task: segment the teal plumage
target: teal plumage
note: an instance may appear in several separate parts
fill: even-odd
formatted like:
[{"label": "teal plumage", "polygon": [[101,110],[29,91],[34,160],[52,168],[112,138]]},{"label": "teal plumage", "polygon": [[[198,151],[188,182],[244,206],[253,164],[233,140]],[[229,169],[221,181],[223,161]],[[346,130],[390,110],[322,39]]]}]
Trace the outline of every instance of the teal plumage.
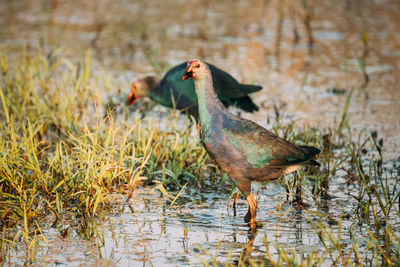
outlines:
[{"label": "teal plumage", "polygon": [[296,170],[302,165],[320,165],[314,159],[316,154],[320,153],[319,149],[312,147],[294,145],[279,137],[252,121],[238,117],[229,112],[218,99],[214,91],[211,73],[206,63],[199,60],[193,60],[188,63],[183,79],[194,78],[198,101],[201,135],[202,142],[210,155],[215,161],[231,178],[247,199],[249,204],[249,210],[245,220],[250,222],[251,227],[255,227],[256,211],[256,202],[251,193],[251,181],[269,181]]},{"label": "teal plumage", "polygon": [[[195,90],[194,82],[191,80],[182,81],[181,77],[186,68],[186,63],[182,63],[169,70],[160,82],[155,76],[150,76],[135,82],[132,84],[130,93],[127,99],[127,104],[132,104],[140,97],[144,97],[148,96],[156,102],[167,107],[171,108],[175,107],[180,110],[185,111],[196,117],[198,116],[197,97]],[[227,107],[233,105],[245,111],[250,112],[258,111],[258,107],[253,102],[248,95],[262,89],[262,86],[252,85],[240,84],[229,74],[210,64],[210,67],[213,74],[213,80],[216,92],[221,102]]]}]

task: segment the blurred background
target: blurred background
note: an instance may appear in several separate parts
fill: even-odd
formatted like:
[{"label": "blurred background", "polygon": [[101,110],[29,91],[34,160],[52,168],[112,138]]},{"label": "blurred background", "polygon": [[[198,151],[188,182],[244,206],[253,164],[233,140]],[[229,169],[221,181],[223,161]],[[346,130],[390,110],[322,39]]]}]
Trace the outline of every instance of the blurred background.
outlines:
[{"label": "blurred background", "polygon": [[[399,265],[400,201],[399,185],[400,167],[400,0],[264,0],[190,0],[137,1],[119,0],[0,0],[0,7],[0,187],[0,265],[61,265],[75,266],[154,265],[249,265],[244,259],[267,265],[276,260],[278,265],[318,266],[333,265]],[[238,217],[232,211],[230,197],[234,191],[229,178],[214,166],[199,142],[197,132],[187,118],[147,99],[140,99],[128,108],[125,103],[132,82],[147,75],[162,75],[173,66],[198,56],[230,73],[240,82],[263,85],[263,89],[250,96],[261,110],[251,114],[231,107],[232,112],[251,119],[293,142],[317,146],[323,150],[319,158],[321,173],[299,172],[300,184],[295,176],[259,187],[258,232],[249,229],[242,218],[248,207],[243,196],[238,203]],[[294,206],[294,192],[300,196],[301,204]],[[110,108],[114,116],[105,116]]]},{"label": "blurred background", "polygon": [[388,159],[398,158],[400,150],[400,2],[395,0],[286,1],[282,0],[260,1],[216,1],[208,0],[178,1],[166,0],[162,1],[92,0],[83,1],[41,0],[2,0],[0,6],[0,48],[6,50],[9,58],[39,47],[51,51],[55,50],[73,62],[78,62],[85,54],[88,48],[92,48],[92,69],[106,72],[121,81],[121,85],[114,89],[113,95],[123,97],[128,91],[131,82],[146,75],[153,74],[162,75],[171,67],[191,58],[201,57],[230,73],[241,82],[260,84],[265,89],[251,96],[261,108],[257,114],[240,114],[264,125],[268,124],[269,119],[283,114],[286,120],[295,121],[297,125],[316,128],[336,125],[341,119],[348,94],[354,88],[348,112],[350,125],[356,135],[360,130],[375,131],[384,139],[384,157]]}]

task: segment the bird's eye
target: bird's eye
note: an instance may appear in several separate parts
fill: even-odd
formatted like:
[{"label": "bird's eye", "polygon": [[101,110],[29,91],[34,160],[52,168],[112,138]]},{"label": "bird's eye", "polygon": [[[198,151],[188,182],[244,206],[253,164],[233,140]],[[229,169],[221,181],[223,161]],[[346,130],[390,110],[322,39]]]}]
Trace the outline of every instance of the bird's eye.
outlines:
[{"label": "bird's eye", "polygon": [[195,68],[199,68],[200,66],[200,64],[196,64],[195,67]]}]

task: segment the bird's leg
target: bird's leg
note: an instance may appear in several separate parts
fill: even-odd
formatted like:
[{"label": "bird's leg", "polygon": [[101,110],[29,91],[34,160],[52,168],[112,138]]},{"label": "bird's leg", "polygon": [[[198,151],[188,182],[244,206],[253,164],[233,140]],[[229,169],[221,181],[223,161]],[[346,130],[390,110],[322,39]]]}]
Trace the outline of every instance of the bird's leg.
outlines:
[{"label": "bird's leg", "polygon": [[297,203],[301,203],[302,201],[302,193],[301,180],[297,172],[294,173],[294,178],[296,186],[295,197],[295,202]]},{"label": "bird's leg", "polygon": [[251,192],[246,198],[248,202],[249,208],[248,212],[245,216],[244,220],[246,221],[244,222],[250,222],[250,226],[251,228],[255,228],[256,226],[255,219],[256,221],[256,213],[257,205],[256,201],[253,196]]},{"label": "bird's leg", "polygon": [[257,229],[255,228],[250,228],[247,235],[248,239],[246,249],[242,251],[240,258],[241,258],[240,260],[243,264],[241,265],[246,266],[247,266],[251,265],[252,255],[251,256],[252,251],[254,248],[254,243],[257,233]]},{"label": "bird's leg", "polygon": [[301,210],[305,208],[306,206],[306,205],[303,200],[302,182],[302,176],[299,175],[297,171],[295,174],[296,186],[295,198],[296,208]]},{"label": "bird's leg", "polygon": [[[252,217],[252,204],[250,203],[254,203],[255,207],[255,211],[257,207],[257,205],[256,200],[254,198],[251,192],[246,198],[248,202],[249,206],[248,211],[245,216],[244,219],[245,222],[250,222]],[[249,198],[253,199],[251,200],[253,201],[249,201]]]},{"label": "bird's leg", "polygon": [[239,192],[235,192],[233,195],[233,208],[234,216],[236,216],[236,206],[237,200],[239,196]]},{"label": "bird's leg", "polygon": [[259,194],[261,190],[261,187],[259,187],[257,191],[256,199],[259,199]]},{"label": "bird's leg", "polygon": [[253,248],[254,244],[254,241],[256,237],[257,233],[257,229],[253,228],[250,228],[248,232],[248,241],[247,246],[248,244],[247,251],[250,252],[251,252]]},{"label": "bird's leg", "polygon": [[244,217],[244,221],[247,223],[250,222],[251,216],[250,207],[249,205],[248,211]]}]

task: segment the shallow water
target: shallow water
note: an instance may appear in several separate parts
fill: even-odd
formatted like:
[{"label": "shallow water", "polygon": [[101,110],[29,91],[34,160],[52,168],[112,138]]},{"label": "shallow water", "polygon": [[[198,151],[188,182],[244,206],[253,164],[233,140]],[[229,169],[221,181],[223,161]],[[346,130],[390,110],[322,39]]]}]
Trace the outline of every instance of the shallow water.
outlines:
[{"label": "shallow water", "polygon": [[[78,62],[88,48],[92,48],[93,70],[100,72],[104,71],[122,84],[119,88],[104,88],[104,100],[110,95],[120,96],[128,92],[131,81],[156,72],[163,73],[169,67],[194,57],[201,57],[229,72],[241,82],[260,84],[265,88],[251,97],[261,108],[256,114],[240,114],[269,127],[269,119],[274,120],[276,106],[285,121],[295,121],[298,127],[326,128],[339,125],[348,93],[354,87],[354,92],[348,114],[349,124],[355,138],[360,131],[377,131],[379,138],[383,138],[384,166],[391,172],[400,153],[400,8],[398,1],[341,1],[309,2],[310,9],[303,8],[300,3],[284,3],[281,10],[278,1],[191,1],[190,8],[185,1],[120,1],[3,1],[0,5],[0,47],[7,50],[10,57],[20,55],[23,48],[30,49],[44,43],[48,49],[62,47],[62,54],[73,62]],[[65,220],[56,228],[45,227],[44,231],[49,243],[38,248],[38,260],[35,264],[63,265],[107,264],[114,265],[164,265],[201,264],[213,257],[222,262],[237,261],[241,254],[251,255],[253,259],[265,259],[266,247],[264,243],[266,237],[273,260],[278,256],[274,244],[296,250],[298,255],[325,251],[311,222],[321,220],[330,226],[333,233],[337,235],[339,218],[354,211],[357,202],[349,195],[354,188],[345,186],[345,179],[339,175],[331,179],[333,184],[330,189],[333,198],[317,207],[310,194],[310,187],[305,187],[306,203],[312,205],[304,212],[293,211],[281,186],[269,183],[259,194],[258,220],[262,225],[255,233],[250,231],[242,218],[247,209],[245,201],[240,200],[237,217],[227,205],[229,196],[215,192],[196,193],[192,196],[185,190],[173,207],[169,209],[170,202],[149,188],[137,190],[132,200],[126,204],[123,196],[116,195],[112,211],[98,218],[95,238],[86,241],[79,235],[72,222]],[[343,218],[341,238],[350,240],[350,230],[357,232],[360,247],[367,245],[368,236],[365,228]],[[11,264],[23,264],[25,253],[21,250],[14,252]],[[362,57],[366,53],[366,70],[369,80],[365,80],[357,59]],[[156,120],[166,110],[158,107],[146,114]],[[68,226],[72,227],[67,238],[60,238],[59,230]],[[307,32],[307,17],[311,18],[311,32]],[[241,250],[246,243],[250,247],[246,253]],[[323,212],[323,216],[316,215],[313,211]],[[393,225],[398,225],[398,218],[394,218]],[[363,34],[369,40],[363,43]],[[151,60],[158,62],[153,67]]]},{"label": "shallow water", "polygon": [[[131,200],[126,203],[126,196],[118,194],[110,195],[109,200],[114,203],[112,209],[98,218],[92,226],[94,236],[89,240],[83,239],[72,220],[66,219],[56,225],[45,227],[43,231],[48,241],[48,245],[42,244],[36,248],[38,257],[36,264],[79,266],[89,264],[135,266],[139,265],[150,266],[179,266],[191,264],[196,266],[209,263],[211,258],[221,263],[235,263],[248,257],[255,261],[266,262],[267,247],[272,259],[277,260],[278,256],[277,246],[297,253],[298,257],[305,257],[311,253],[315,253],[320,257],[324,256],[323,265],[330,265],[331,261],[318,235],[320,228],[316,225],[322,225],[336,237],[340,236],[340,242],[344,255],[351,251],[353,237],[360,250],[360,254],[364,263],[374,258],[373,253],[364,253],[369,241],[368,230],[373,230],[367,220],[363,225],[351,220],[358,202],[349,195],[356,195],[356,186],[346,186],[346,180],[339,175],[334,177],[337,183],[330,189],[332,199],[318,202],[318,206],[310,194],[311,186],[305,186],[305,200],[309,208],[303,211],[296,211],[286,199],[286,193],[279,184],[271,183],[262,186],[258,200],[258,230],[252,231],[242,219],[247,209],[246,201],[242,199],[238,201],[237,215],[234,216],[229,198],[216,192],[197,192],[191,195],[189,190],[184,191],[171,208],[171,200],[160,196],[160,192],[147,188],[136,190]],[[16,250],[11,259],[10,264],[22,263],[25,255],[24,250]],[[391,222],[393,226],[399,227],[400,219],[395,215]],[[60,230],[70,227],[69,233],[65,238],[61,237]],[[330,258],[338,258],[338,251],[332,250]],[[325,241],[332,247],[327,237]]]}]

